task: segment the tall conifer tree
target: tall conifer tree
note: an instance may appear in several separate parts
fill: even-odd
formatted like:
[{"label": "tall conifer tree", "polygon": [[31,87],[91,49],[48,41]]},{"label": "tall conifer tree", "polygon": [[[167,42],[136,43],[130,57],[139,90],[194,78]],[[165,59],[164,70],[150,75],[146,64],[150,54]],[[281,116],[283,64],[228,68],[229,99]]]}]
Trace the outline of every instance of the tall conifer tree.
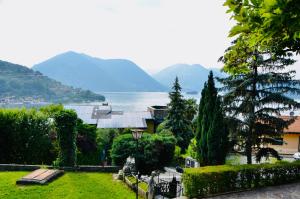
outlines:
[{"label": "tall conifer tree", "polygon": [[[278,153],[273,149],[268,147],[268,144],[272,144],[277,138],[282,136],[283,130],[285,128],[294,121],[294,118],[285,119],[280,116],[284,111],[289,111],[300,108],[300,104],[289,96],[300,93],[299,87],[300,81],[293,79],[295,72],[287,70],[286,67],[295,63],[291,58],[292,54],[280,55],[269,51],[261,52],[257,46],[253,47],[249,46],[244,41],[248,38],[240,37],[233,44],[221,59],[225,64],[225,71],[230,67],[230,72],[237,71],[229,77],[220,80],[224,85],[223,89],[226,93],[224,97],[224,101],[226,105],[227,115],[237,124],[236,128],[240,145],[244,146],[248,164],[252,164],[252,153],[255,152],[257,161],[260,161],[261,157],[272,155],[279,158]],[[236,52],[241,52],[241,56],[237,56]]]},{"label": "tall conifer tree", "polygon": [[168,104],[169,110],[166,120],[166,128],[170,129],[174,134],[177,140],[177,144],[181,147],[183,153],[186,150],[193,135],[191,127],[192,126],[191,122],[186,116],[186,102],[182,95],[181,94],[181,88],[177,76],[176,78],[173,87],[173,91],[169,92],[170,103]]},{"label": "tall conifer tree", "polygon": [[221,107],[221,103],[215,86],[213,74],[211,71],[205,84],[203,89],[201,93],[201,97],[198,114],[196,135],[198,154],[198,159],[202,165],[210,165],[223,164],[225,160],[227,145],[227,135],[228,137],[227,129],[224,122],[224,118],[223,111]]}]

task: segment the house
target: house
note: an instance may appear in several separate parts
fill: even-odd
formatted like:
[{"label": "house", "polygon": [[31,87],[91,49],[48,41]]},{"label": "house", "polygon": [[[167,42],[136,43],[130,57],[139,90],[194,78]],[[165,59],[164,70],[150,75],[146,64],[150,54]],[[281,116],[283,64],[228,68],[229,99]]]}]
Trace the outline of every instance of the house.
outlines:
[{"label": "house", "polygon": [[154,133],[154,120],[151,115],[150,112],[145,111],[142,111],[138,112],[121,112],[118,114],[112,114],[107,118],[99,118],[97,124],[97,128],[102,128],[106,129],[110,128],[115,129],[124,129],[128,128],[133,129],[142,129],[150,133]]},{"label": "house", "polygon": [[163,122],[168,113],[168,109],[167,106],[159,106],[155,105],[157,106],[152,106],[148,107],[148,112],[150,112],[152,117],[153,117],[154,121],[154,131],[156,131],[157,126]]},{"label": "house", "polygon": [[[270,146],[271,147],[278,151],[281,154],[286,154],[288,155],[293,154],[297,152],[300,152],[300,116],[296,116],[295,118],[295,122],[290,125],[289,126],[288,128],[284,129],[284,132],[282,138],[277,138],[283,142],[279,142]],[[292,116],[284,116],[282,117],[287,119]]]},{"label": "house", "polygon": [[67,109],[72,109],[77,113],[78,117],[88,124],[97,126],[97,128],[101,128],[108,129],[106,128],[120,129],[124,129],[128,128],[133,129],[141,129],[146,131],[150,133],[154,133],[157,127],[163,120],[166,115],[166,107],[162,106],[155,106],[149,107],[147,111],[137,111],[133,112],[125,111],[114,111],[111,106],[106,103],[101,105],[68,105],[64,107]]}]

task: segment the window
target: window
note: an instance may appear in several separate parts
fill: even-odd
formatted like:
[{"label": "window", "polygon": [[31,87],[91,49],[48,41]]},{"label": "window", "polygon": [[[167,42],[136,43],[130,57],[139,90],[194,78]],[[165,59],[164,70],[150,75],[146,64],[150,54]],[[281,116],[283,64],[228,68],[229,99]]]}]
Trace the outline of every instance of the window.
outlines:
[{"label": "window", "polygon": [[274,143],[273,141],[272,145],[283,145],[284,141],[283,143],[283,138],[274,138]]}]

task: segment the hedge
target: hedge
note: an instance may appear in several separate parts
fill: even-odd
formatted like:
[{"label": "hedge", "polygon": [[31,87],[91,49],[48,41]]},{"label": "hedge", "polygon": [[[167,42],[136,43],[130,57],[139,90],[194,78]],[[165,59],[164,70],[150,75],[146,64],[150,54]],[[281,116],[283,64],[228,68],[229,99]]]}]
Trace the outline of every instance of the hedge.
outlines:
[{"label": "hedge", "polygon": [[223,193],[239,191],[268,186],[279,185],[294,182],[300,180],[300,161],[296,161],[291,163],[284,162],[280,162],[273,164],[242,165],[234,166],[225,165],[219,166],[210,166],[197,168],[193,168],[185,169],[183,176],[183,180],[185,195],[189,197],[204,197],[221,194]]}]

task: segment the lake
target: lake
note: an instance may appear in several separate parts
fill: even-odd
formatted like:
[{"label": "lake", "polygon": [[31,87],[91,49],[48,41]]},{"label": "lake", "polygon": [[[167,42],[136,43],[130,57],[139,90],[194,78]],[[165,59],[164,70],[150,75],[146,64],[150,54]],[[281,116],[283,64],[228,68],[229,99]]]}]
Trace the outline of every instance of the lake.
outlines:
[{"label": "lake", "polygon": [[[159,105],[167,105],[169,102],[169,98],[168,93],[164,92],[102,92],[104,93],[99,93],[105,96],[106,100],[113,108],[113,110],[132,111],[146,111],[148,106]],[[198,102],[200,98],[200,94],[195,95],[183,94],[184,98],[188,99],[190,98],[195,98]]]}]

